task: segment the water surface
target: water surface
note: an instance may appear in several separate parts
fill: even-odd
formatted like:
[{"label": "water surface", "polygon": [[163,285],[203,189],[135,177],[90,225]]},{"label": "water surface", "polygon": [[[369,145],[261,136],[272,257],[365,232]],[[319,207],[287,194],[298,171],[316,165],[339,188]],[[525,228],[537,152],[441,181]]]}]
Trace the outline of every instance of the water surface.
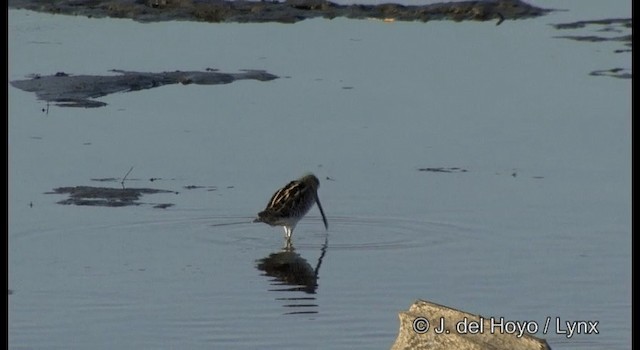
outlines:
[{"label": "water surface", "polygon": [[[549,24],[601,18],[630,17],[629,2],[539,2],[535,5],[569,9],[536,19],[495,23],[391,23],[340,19],[306,21],[296,24],[213,24],[174,22],[142,24],[127,20],[72,17],[9,10],[9,80],[35,73],[105,74],[111,69],[146,71],[263,69],[282,78],[267,82],[241,81],[228,85],[167,87],[102,97],[107,106],[93,109],[50,107],[31,94],[9,87],[9,348],[111,349],[170,348],[315,348],[354,349],[390,348],[399,326],[397,313],[420,298],[490,317],[544,322],[546,317],[598,321],[598,335],[539,334],[554,349],[628,349],[631,341],[630,80],[589,76],[592,70],[630,66],[630,53],[615,54],[616,43],[585,43],[553,37],[561,34]],[[314,269],[321,262],[314,292],[292,288],[259,270],[256,262],[282,250],[282,229],[249,223],[276,189],[309,170],[321,178],[320,195],[330,226],[326,232],[316,208],[299,224],[294,235],[295,253]],[[102,183],[90,179],[122,178],[133,165],[126,186],[162,188],[179,193],[145,195],[140,206],[116,208],[59,205],[64,196],[44,193],[61,186],[120,186],[119,181]],[[463,168],[466,172],[449,173],[418,171],[428,167]],[[168,209],[152,208],[157,203],[175,203]]]}]

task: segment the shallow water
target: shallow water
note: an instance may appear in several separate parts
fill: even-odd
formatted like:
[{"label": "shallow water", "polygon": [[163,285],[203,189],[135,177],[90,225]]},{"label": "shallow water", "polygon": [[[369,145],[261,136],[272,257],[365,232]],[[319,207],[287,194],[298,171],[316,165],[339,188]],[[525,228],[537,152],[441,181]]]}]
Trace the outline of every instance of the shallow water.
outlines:
[{"label": "shallow water", "polygon": [[[553,37],[563,34],[549,24],[601,18],[630,17],[629,2],[534,2],[539,6],[569,9],[536,19],[490,23],[391,23],[340,19],[305,21],[294,25],[272,24],[137,23],[126,20],[70,17],[9,10],[9,80],[17,80],[33,73],[107,74],[109,69],[148,71],[263,69],[281,78],[270,82],[243,81],[214,86],[172,86],[102,97],[107,107],[91,109],[60,108],[35,99],[34,95],[9,86],[9,348],[113,349],[166,348],[390,348],[399,326],[397,313],[421,298],[485,316],[542,323],[547,319],[598,321],[599,334],[566,335],[554,329],[543,335],[553,349],[629,349],[631,341],[631,245],[630,80],[588,76],[592,70],[630,66],[630,53],[613,53],[620,43],[585,43]],[[296,229],[293,244],[298,256],[318,271],[314,293],[282,283],[257,268],[257,262],[283,249],[283,230],[250,222],[276,189],[310,170],[322,180],[319,194],[330,224],[327,232],[315,207]],[[126,186],[162,188],[180,193],[145,195],[140,206],[121,208],[56,205],[65,195],[44,194],[59,186],[115,186],[133,165]],[[418,171],[430,167],[459,167],[468,171],[449,173]],[[109,184],[90,180],[111,177],[119,179]],[[157,203],[175,203],[168,209],[152,208]],[[592,33],[592,27],[572,32]]]}]

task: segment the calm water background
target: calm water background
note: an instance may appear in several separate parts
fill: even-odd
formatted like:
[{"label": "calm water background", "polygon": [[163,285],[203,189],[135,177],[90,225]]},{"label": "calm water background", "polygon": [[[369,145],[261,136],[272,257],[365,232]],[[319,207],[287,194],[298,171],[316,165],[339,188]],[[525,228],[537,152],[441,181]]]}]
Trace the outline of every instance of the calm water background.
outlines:
[{"label": "calm water background", "polygon": [[[534,1],[538,6],[568,9],[535,19],[492,23],[387,23],[363,20],[310,20],[295,24],[216,24],[173,22],[142,24],[127,20],[58,16],[18,10],[9,10],[9,80],[35,73],[108,74],[109,69],[147,71],[264,69],[282,78],[269,82],[243,81],[217,86],[173,86],[103,97],[106,107],[93,109],[49,107],[32,94],[9,87],[9,345],[11,349],[276,348],[386,349],[394,342],[399,325],[397,313],[421,298],[486,316],[543,324],[546,318],[599,321],[598,333],[568,337],[551,329],[543,336],[554,349],[629,349],[631,342],[631,97],[630,80],[588,76],[589,71],[630,66],[631,53],[613,53],[620,43],[585,43],[552,37],[567,34],[597,35],[596,28],[559,32],[549,24],[630,16],[630,1]],[[245,222],[262,209],[275,189],[310,170],[321,178],[320,196],[331,227],[325,232],[316,208],[300,223],[294,235],[295,251],[315,268],[327,240],[315,295],[289,289],[256,269],[256,261],[282,248],[282,229]],[[161,188],[180,192],[145,196],[140,206],[123,208],[64,206],[55,203],[66,197],[44,193],[61,186],[120,186],[91,179],[123,176],[133,166],[127,186]],[[467,172],[439,173],[417,171],[429,167],[461,167]],[[175,203],[168,209],[152,208],[155,203]],[[189,185],[210,187],[188,190]]]}]

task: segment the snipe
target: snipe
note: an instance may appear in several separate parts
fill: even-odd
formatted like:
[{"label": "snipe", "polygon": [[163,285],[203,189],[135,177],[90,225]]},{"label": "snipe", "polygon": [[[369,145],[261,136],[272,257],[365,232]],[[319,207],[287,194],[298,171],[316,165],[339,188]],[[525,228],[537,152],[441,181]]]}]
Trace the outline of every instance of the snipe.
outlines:
[{"label": "snipe", "polygon": [[298,179],[290,182],[275,193],[270,200],[265,210],[260,212],[254,222],[263,222],[272,226],[283,226],[285,233],[285,239],[290,240],[297,223],[305,216],[315,203],[318,207],[322,216],[325,228],[328,229],[328,224],[324,212],[317,194],[319,183],[318,178],[312,174],[308,174]]}]

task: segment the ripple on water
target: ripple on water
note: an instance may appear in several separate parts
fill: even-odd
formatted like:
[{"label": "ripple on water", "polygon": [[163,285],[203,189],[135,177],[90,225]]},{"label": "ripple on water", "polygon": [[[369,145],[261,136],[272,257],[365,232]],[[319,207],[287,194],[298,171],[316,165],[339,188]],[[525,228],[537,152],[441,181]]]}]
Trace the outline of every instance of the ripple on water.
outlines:
[{"label": "ripple on water", "polygon": [[[334,216],[329,218],[329,229],[325,232],[320,216],[307,216],[297,225],[293,238],[293,243],[296,249],[320,249],[323,245],[328,234],[328,250],[399,250],[444,244],[467,238],[473,229],[456,223],[400,217]],[[236,246],[244,248],[262,248],[270,246],[278,247],[283,242],[283,230],[279,227],[273,227],[260,223],[252,223],[254,216],[202,216],[146,220],[134,222],[96,225],[82,225],[71,228],[43,229],[32,232],[22,232],[21,239],[34,235],[40,237],[56,233],[68,236],[77,234],[88,235],[96,234],[102,235],[107,231],[132,231],[140,234],[151,231],[155,234],[162,232],[178,232],[182,235],[189,236],[199,241],[211,244]]]},{"label": "ripple on water", "polygon": [[[386,217],[342,216],[329,218],[329,229],[324,231],[320,217],[309,216],[304,218],[297,226],[293,238],[293,243],[296,249],[320,249],[324,244],[325,238],[328,234],[328,250],[385,250],[390,249],[399,250],[444,244],[457,240],[469,234],[472,230],[467,227],[452,223],[396,217]],[[201,239],[220,244],[237,244],[255,247],[263,247],[273,241],[275,236],[281,239],[283,235],[282,229],[275,227],[271,228],[263,224],[253,224],[249,217],[211,217],[211,231]]]}]

